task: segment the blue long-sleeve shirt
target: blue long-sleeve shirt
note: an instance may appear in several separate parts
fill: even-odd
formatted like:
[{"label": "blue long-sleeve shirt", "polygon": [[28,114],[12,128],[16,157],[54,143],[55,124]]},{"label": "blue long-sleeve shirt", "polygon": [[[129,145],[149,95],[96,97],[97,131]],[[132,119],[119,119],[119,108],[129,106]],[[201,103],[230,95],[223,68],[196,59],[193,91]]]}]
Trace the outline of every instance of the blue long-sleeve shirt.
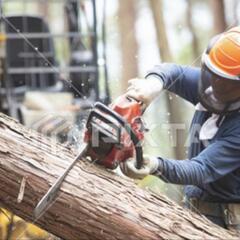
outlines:
[{"label": "blue long-sleeve shirt", "polygon": [[[215,136],[207,142],[202,142],[199,138],[199,129],[211,114],[205,111],[196,111],[192,121],[190,132],[190,139],[192,139],[189,149],[188,160],[177,160],[163,159],[159,158],[161,174],[160,177],[165,181],[172,183],[186,185],[185,189],[185,193],[188,198],[196,198],[207,201],[232,203],[236,202],[240,202],[240,112],[236,112],[226,115],[224,120]],[[155,67],[149,71],[146,77],[153,76],[157,77],[162,80],[164,84],[164,88],[180,96],[195,105],[199,102],[198,97],[198,82],[200,78],[200,69],[196,68],[165,63]]]}]

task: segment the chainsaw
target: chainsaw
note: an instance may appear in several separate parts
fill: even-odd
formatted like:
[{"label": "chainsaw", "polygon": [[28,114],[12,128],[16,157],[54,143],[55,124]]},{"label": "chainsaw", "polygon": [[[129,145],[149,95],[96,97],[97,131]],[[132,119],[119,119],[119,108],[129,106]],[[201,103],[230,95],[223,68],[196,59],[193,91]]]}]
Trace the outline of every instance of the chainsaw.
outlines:
[{"label": "chainsaw", "polygon": [[90,156],[91,160],[109,169],[115,169],[120,164],[130,158],[135,157],[136,159],[136,168],[141,169],[143,162],[143,153],[141,144],[143,140],[146,129],[142,120],[141,117],[145,109],[143,103],[136,100],[125,95],[122,95],[115,100],[109,107],[99,102],[95,103],[94,107],[90,112],[86,123],[86,127],[84,137],[84,144],[82,144],[77,156],[63,173],[52,186],[39,202],[34,211],[34,217],[38,218],[50,207],[56,196],[66,176],[79,159]]}]

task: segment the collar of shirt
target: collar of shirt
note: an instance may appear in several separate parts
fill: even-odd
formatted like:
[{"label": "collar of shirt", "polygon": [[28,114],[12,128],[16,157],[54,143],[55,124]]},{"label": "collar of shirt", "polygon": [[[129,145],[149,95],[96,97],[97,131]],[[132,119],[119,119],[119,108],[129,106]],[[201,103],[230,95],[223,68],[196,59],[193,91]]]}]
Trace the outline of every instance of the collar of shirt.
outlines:
[{"label": "collar of shirt", "polygon": [[[217,122],[219,118],[219,115],[217,114],[212,114],[204,123],[201,128],[199,134],[199,139],[202,140],[211,140],[216,134],[219,128],[217,125]],[[207,111],[207,109],[203,107],[201,103],[199,103],[195,106],[195,110],[200,111]]]}]

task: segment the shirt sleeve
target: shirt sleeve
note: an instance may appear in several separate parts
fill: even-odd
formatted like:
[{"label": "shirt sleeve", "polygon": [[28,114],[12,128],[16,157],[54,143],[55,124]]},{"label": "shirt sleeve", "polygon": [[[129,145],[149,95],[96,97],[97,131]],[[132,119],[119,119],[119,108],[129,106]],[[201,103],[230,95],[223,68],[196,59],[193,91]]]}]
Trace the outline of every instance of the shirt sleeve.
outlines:
[{"label": "shirt sleeve", "polygon": [[159,159],[159,169],[154,173],[157,175],[164,181],[177,184],[201,186],[215,181],[239,168],[240,168],[240,134],[235,134],[218,140],[211,144],[197,156],[192,159],[188,160],[179,160]]},{"label": "shirt sleeve", "polygon": [[162,80],[164,84],[164,88],[167,90],[176,94],[195,105],[199,102],[198,99],[198,81],[200,77],[200,70],[201,69],[192,67],[179,65],[170,63],[164,63],[160,65],[157,65],[147,73],[146,78],[151,77],[156,77]]}]

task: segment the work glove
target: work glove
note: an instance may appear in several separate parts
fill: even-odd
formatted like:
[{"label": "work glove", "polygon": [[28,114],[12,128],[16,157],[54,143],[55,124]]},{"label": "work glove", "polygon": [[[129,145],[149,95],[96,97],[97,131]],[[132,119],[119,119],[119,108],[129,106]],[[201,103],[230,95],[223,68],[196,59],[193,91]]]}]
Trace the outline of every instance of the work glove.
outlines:
[{"label": "work glove", "polygon": [[137,169],[136,166],[136,160],[133,158],[131,158],[124,162],[120,164],[120,167],[124,175],[134,179],[143,179],[144,177],[157,171],[159,166],[159,162],[158,158],[154,157],[151,157],[147,155],[144,155],[143,159],[143,165],[141,169]]},{"label": "work glove", "polygon": [[163,88],[163,82],[162,80],[152,76],[153,77],[148,77],[147,79],[143,79],[137,78],[129,80],[129,86],[127,90],[127,96],[131,97],[139,101],[143,102],[146,106],[146,107],[153,101],[155,97],[157,97],[162,90]]}]

